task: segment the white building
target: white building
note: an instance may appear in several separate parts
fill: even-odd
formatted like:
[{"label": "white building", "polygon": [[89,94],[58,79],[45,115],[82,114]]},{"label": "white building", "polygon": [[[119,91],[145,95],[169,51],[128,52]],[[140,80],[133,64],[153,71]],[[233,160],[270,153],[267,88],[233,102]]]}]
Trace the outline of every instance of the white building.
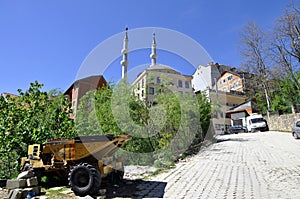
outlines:
[{"label": "white building", "polygon": [[210,63],[206,66],[199,65],[196,70],[192,77],[191,84],[192,82],[192,88],[193,88],[195,93],[202,91],[205,91],[209,89],[213,89],[213,87],[215,84],[215,82],[220,75],[223,71],[227,71],[231,69],[229,66],[219,65],[218,63],[214,64],[215,63]]}]

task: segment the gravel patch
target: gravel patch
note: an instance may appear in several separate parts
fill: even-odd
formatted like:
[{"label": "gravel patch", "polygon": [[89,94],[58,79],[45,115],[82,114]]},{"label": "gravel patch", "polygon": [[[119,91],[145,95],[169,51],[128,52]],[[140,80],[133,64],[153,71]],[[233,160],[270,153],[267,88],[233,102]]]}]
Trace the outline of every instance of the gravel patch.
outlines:
[{"label": "gravel patch", "polygon": [[129,165],[131,166],[125,166],[124,171],[125,171],[124,178],[130,180],[142,179],[146,177],[151,176],[156,170],[157,172],[157,168],[149,166]]}]

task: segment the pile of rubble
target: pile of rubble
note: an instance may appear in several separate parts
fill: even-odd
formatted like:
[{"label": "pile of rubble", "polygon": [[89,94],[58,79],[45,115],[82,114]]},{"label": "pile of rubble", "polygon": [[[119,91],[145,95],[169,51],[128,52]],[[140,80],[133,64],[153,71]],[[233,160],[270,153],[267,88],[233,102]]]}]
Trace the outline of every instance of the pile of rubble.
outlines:
[{"label": "pile of rubble", "polygon": [[37,177],[35,177],[33,172],[31,171],[25,171],[21,173],[20,173],[16,180],[15,179],[7,180],[7,182],[6,186],[9,191],[8,192],[8,198],[11,199],[18,199],[27,198],[29,199],[35,196],[40,194],[41,190],[41,188],[42,187],[38,186],[38,182]]}]

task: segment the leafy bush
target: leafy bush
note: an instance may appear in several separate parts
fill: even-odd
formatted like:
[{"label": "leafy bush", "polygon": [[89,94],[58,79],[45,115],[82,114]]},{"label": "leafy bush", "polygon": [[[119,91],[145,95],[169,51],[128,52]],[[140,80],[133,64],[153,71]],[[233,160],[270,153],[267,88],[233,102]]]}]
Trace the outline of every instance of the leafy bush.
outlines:
[{"label": "leafy bush", "polygon": [[47,139],[56,138],[68,138],[72,137],[76,134],[73,121],[70,117],[71,112],[70,105],[63,94],[55,90],[48,92],[49,93],[41,91],[43,85],[36,82],[30,84],[29,89],[25,92],[18,90],[18,96],[11,96],[9,95],[0,97],[0,158],[2,161],[0,167],[3,168],[0,178],[7,178],[16,176],[19,171],[19,164],[20,158],[27,155],[27,145],[35,143],[45,143]]}]

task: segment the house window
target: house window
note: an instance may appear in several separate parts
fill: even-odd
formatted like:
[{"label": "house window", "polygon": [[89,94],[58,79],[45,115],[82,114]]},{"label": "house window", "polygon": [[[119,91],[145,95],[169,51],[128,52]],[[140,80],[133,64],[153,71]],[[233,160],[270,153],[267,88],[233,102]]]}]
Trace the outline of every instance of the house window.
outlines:
[{"label": "house window", "polygon": [[160,84],[160,77],[157,77],[156,79],[156,83],[159,84]]},{"label": "house window", "polygon": [[143,98],[144,96],[144,90],[142,90],[142,94],[141,94]]},{"label": "house window", "polygon": [[144,79],[142,79],[142,87],[144,87]]},{"label": "house window", "polygon": [[185,88],[189,88],[189,82],[187,81],[185,81]]},{"label": "house window", "polygon": [[229,76],[228,77],[228,81],[232,79],[234,77],[231,75]]},{"label": "house window", "polygon": [[155,88],[151,87],[149,89],[149,94],[154,95],[154,89]]},{"label": "house window", "polygon": [[236,82],[233,84],[233,88],[237,88],[238,86],[238,82]]},{"label": "house window", "polygon": [[227,82],[226,81],[226,79],[223,79],[223,83]]},{"label": "house window", "polygon": [[178,87],[182,88],[182,81],[180,80],[178,80]]}]

